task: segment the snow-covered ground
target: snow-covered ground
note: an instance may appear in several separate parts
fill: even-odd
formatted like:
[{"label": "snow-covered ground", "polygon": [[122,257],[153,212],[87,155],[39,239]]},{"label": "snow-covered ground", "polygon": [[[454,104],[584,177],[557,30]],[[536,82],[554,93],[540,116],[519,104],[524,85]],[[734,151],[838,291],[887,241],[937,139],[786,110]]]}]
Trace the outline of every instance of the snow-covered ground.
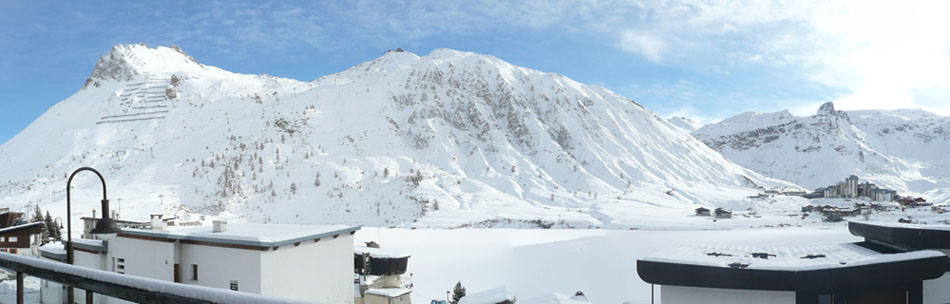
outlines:
[{"label": "snow-covered ground", "polygon": [[528,299],[548,296],[553,292],[569,295],[582,290],[592,303],[650,303],[650,286],[638,278],[635,260],[678,245],[687,244],[725,244],[767,246],[821,245],[861,241],[848,232],[845,222],[805,228],[753,229],[690,231],[584,230],[494,229],[459,229],[451,230],[364,228],[356,234],[357,242],[375,240],[384,248],[411,253],[409,267],[414,285],[413,303],[428,303],[433,299],[444,299],[456,282],[461,281],[470,294],[503,285],[519,299]]}]

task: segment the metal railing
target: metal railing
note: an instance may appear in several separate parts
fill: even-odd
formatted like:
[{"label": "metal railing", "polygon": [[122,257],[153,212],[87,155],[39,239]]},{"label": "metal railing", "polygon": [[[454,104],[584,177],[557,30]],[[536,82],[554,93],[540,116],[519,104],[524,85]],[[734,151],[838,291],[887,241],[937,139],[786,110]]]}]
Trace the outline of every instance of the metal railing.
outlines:
[{"label": "metal railing", "polygon": [[78,266],[37,258],[4,253],[0,253],[0,267],[16,272],[17,282],[17,303],[24,303],[24,291],[23,280],[25,275],[32,276],[85,290],[87,294],[86,299],[90,302],[92,293],[97,293],[103,295],[140,303],[204,303],[232,303],[236,304],[265,303],[313,303],[297,300],[281,299],[243,292],[200,286],[190,285],[110,272]]}]

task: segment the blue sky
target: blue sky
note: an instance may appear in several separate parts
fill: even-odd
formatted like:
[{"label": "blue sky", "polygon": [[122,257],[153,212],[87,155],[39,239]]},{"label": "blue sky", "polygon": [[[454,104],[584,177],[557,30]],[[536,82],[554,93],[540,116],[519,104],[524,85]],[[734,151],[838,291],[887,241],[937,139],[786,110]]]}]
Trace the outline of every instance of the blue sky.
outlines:
[{"label": "blue sky", "polygon": [[806,1],[706,1],[692,0],[648,1],[333,1],[329,2],[235,1],[92,1],[84,2],[4,1],[0,18],[0,143],[8,140],[53,105],[79,90],[97,60],[115,44],[143,42],[151,46],[175,44],[203,63],[242,73],[267,74],[303,80],[312,80],[374,58],[397,46],[424,56],[436,48],[449,48],[493,55],[517,65],[563,74],[585,83],[601,85],[636,100],[662,116],[682,115],[709,122],[746,111],[774,111],[788,108],[800,116],[812,113],[821,102],[832,100],[842,109],[891,108],[922,108],[950,116],[950,18],[946,18],[947,2],[910,1],[889,3]]}]

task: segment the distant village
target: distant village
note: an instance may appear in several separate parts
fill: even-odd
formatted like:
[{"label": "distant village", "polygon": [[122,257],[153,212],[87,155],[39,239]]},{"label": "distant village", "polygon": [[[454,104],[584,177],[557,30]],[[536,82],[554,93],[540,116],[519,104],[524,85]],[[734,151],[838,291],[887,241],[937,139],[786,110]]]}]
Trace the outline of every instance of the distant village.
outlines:
[{"label": "distant village", "polygon": [[859,182],[859,178],[855,175],[851,175],[843,181],[836,183],[838,184],[817,188],[814,192],[803,195],[803,197],[811,199],[818,198],[867,198],[872,201],[878,201],[889,202],[896,201],[900,198],[895,190],[878,187],[876,184],[866,181],[863,183]]},{"label": "distant village", "polygon": [[[853,207],[846,207],[827,205],[809,205],[802,207],[803,218],[810,213],[818,213],[824,216],[823,221],[841,221],[845,217],[869,214],[873,211],[879,212],[899,209],[931,206],[934,212],[942,214],[950,211],[947,206],[934,206],[922,197],[901,196],[894,190],[880,187],[873,183],[866,181],[862,183],[856,175],[851,175],[847,178],[833,185],[817,188],[814,192],[796,191],[780,192],[776,190],[767,190],[755,196],[748,197],[753,199],[770,197],[776,195],[797,196],[809,199],[832,198],[857,199],[864,199],[868,201],[854,203]],[[733,211],[725,208],[716,208],[712,210],[699,206],[695,211],[697,216],[710,216],[716,219],[728,219],[733,217]],[[910,220],[900,219],[901,222],[911,222]]]}]

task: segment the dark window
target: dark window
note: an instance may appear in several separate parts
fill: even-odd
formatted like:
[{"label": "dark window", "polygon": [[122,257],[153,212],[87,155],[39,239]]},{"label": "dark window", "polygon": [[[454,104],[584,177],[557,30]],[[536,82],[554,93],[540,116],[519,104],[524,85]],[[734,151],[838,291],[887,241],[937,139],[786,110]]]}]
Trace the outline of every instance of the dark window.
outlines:
[{"label": "dark window", "polygon": [[818,303],[821,304],[832,304],[832,295],[819,295],[818,298]]},{"label": "dark window", "polygon": [[198,280],[198,265],[196,264],[192,264],[192,280]]}]

